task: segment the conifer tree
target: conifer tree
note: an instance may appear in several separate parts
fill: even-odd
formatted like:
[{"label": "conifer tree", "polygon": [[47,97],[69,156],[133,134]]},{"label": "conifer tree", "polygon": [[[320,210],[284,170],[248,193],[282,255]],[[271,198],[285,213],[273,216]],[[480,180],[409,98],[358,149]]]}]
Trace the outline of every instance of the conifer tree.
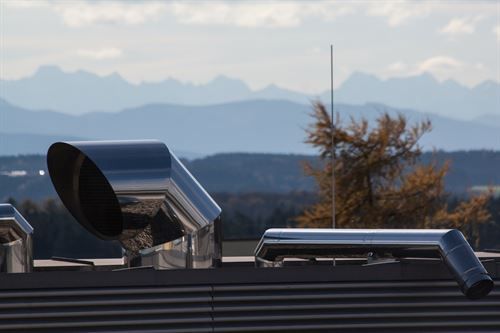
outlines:
[{"label": "conifer tree", "polygon": [[[451,227],[461,229],[469,234],[477,234],[477,224],[489,221],[490,216],[486,209],[488,195],[477,196],[459,203],[453,211],[449,208],[447,202],[448,195],[444,188],[444,178],[449,168],[448,162],[441,166],[435,162],[425,165],[420,163],[419,158],[422,152],[417,142],[423,135],[431,130],[431,121],[423,121],[411,126],[403,115],[392,116],[387,113],[382,113],[377,120],[375,126],[369,126],[367,119],[356,120],[352,118],[347,126],[337,122],[334,137],[336,156],[335,170],[336,186],[335,194],[337,227],[362,228],[412,228]],[[305,167],[306,173],[314,177],[318,186],[320,200],[297,218],[298,224],[304,227],[331,227],[332,215],[331,161],[332,143],[332,133],[331,118],[322,103],[314,103],[313,122],[307,130],[307,142],[319,150],[322,162],[318,167],[306,162]]]}]

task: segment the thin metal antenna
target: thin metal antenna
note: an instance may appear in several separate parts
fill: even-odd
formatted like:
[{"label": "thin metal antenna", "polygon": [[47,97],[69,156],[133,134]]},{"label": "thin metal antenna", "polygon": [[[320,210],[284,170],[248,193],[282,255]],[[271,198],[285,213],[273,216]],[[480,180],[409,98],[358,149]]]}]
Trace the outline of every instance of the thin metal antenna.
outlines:
[{"label": "thin metal antenna", "polygon": [[332,180],[332,228],[336,228],[336,221],[335,192],[335,156],[336,152],[335,141],[335,133],[336,127],[335,129],[334,110],[334,100],[333,77],[333,45],[331,45],[330,51],[331,78],[330,76],[331,90],[331,141],[332,145],[331,152],[331,158]]}]

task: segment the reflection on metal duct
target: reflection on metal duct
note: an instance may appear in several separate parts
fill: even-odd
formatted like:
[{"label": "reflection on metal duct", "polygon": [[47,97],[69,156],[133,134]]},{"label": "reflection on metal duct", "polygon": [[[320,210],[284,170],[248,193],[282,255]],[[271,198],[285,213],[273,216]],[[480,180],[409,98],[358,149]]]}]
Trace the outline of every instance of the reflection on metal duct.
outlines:
[{"label": "reflection on metal duct", "polygon": [[15,208],[9,204],[0,204],[0,272],[14,273],[31,272],[33,267],[33,247],[32,242],[33,228]]},{"label": "reflection on metal duct", "polygon": [[220,208],[164,143],[157,141],[91,141],[87,142],[59,142],[52,145],[49,149],[47,157],[48,169],[54,186],[62,201],[78,222],[97,237],[107,240],[119,240],[125,250],[132,266],[152,265],[158,268],[185,267],[212,267],[220,262],[221,256],[220,221]]},{"label": "reflection on metal duct", "polygon": [[418,229],[414,230],[404,229],[391,230],[335,229],[269,229],[264,234],[256,248],[255,255],[257,266],[266,267],[277,267],[281,266],[285,257],[307,258],[326,257],[333,257],[340,254],[365,254],[372,252],[381,255],[389,254],[395,257],[436,257],[442,259],[458,283],[463,293],[470,299],[477,299],[485,296],[493,289],[493,282],[485,269],[460,231],[456,230],[434,230]]}]

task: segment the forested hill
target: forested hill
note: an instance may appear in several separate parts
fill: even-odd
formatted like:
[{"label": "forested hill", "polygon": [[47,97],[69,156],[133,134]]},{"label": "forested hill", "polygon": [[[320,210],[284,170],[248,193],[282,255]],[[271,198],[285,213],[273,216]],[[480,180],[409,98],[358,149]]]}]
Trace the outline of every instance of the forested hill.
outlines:
[{"label": "forested hill", "polygon": [[[303,162],[319,163],[316,157],[303,155],[231,153],[210,156],[185,162],[188,168],[210,192],[243,193],[259,192],[274,193],[287,193],[293,191],[314,191],[314,180],[303,173]],[[462,193],[472,186],[481,185],[495,185],[500,184],[500,152],[494,151],[460,151],[456,152],[440,152],[423,154],[422,161],[427,163],[434,158],[440,163],[449,160],[451,168],[446,178],[446,186],[449,191],[456,193]],[[46,169],[45,157],[40,155],[0,157],[0,201],[4,201],[9,197],[13,197],[19,200],[28,199],[38,200],[55,196]]]},{"label": "forested hill", "polygon": [[[317,157],[303,155],[253,154],[232,153],[234,154],[220,154],[184,162],[221,207],[225,239],[258,239],[266,229],[273,227],[287,227],[295,225],[295,218],[318,199],[311,191],[315,191],[313,178],[304,175],[302,165],[306,161],[319,164]],[[79,258],[120,256],[120,248],[116,244],[97,240],[76,223],[57,198],[52,186],[46,169],[45,156],[37,155],[30,156],[0,157],[0,202],[4,202],[11,198],[15,199],[17,207],[36,229],[34,245],[36,258],[49,258],[53,256],[67,256]],[[460,194],[472,185],[489,185],[500,184],[500,152],[482,151],[469,151],[471,152],[435,153],[439,163],[450,160],[451,170],[446,180],[448,189]],[[480,248],[490,248],[497,247],[500,234],[499,198],[491,201],[489,208],[495,222],[480,228]],[[432,158],[432,154],[423,154],[422,161],[427,162]],[[56,200],[45,200],[49,198],[56,198]]]}]

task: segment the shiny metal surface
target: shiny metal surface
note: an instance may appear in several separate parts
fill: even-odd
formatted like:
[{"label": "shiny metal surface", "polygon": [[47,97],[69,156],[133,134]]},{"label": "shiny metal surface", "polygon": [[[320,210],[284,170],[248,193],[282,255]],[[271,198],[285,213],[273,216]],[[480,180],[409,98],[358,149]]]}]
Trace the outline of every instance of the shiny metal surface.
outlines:
[{"label": "shiny metal surface", "polygon": [[54,186],[62,201],[75,218],[92,233],[102,239],[119,240],[130,257],[137,256],[142,250],[169,243],[197,232],[217,220],[221,212],[220,208],[165,144],[154,140],[142,141],[111,141],[59,142],[52,145],[49,149],[47,157],[48,169]]},{"label": "shiny metal surface", "polygon": [[493,289],[493,282],[485,269],[460,231],[456,230],[394,229],[382,229],[378,230],[362,229],[270,229],[265,232],[255,250],[256,265],[260,267],[281,267],[284,258],[289,257],[304,258],[333,257],[340,254],[365,254],[372,252],[380,256],[389,255],[396,257],[432,257],[441,258],[455,278],[464,294],[469,298],[474,299],[486,296]]},{"label": "shiny metal surface", "polygon": [[187,268],[209,268],[217,265],[213,258],[220,258],[215,252],[217,248],[214,237],[214,224],[211,224],[197,231],[172,241],[146,249],[140,251],[140,255],[132,259],[136,261],[135,266],[152,266],[156,269]]},{"label": "shiny metal surface", "polygon": [[31,272],[33,268],[33,246],[32,242],[33,228],[15,208],[9,204],[0,204],[0,272],[14,273]]}]

